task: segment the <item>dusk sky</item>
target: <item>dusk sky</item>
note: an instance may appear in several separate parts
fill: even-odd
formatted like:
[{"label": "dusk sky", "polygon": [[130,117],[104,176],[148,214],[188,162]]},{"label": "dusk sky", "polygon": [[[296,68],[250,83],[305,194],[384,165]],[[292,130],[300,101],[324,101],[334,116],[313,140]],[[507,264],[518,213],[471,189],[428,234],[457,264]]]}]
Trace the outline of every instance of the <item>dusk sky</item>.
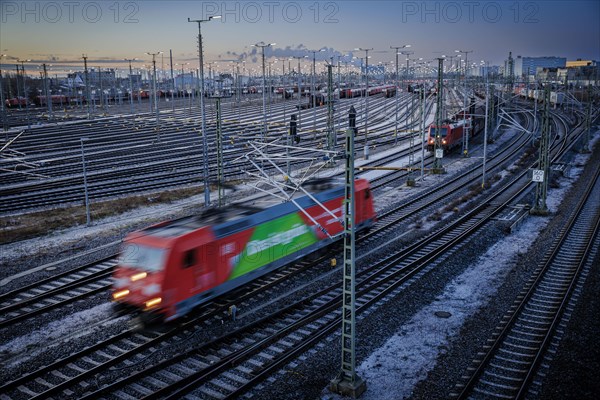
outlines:
[{"label": "dusk sky", "polygon": [[168,54],[172,50],[174,63],[198,67],[197,44],[197,24],[187,22],[187,18],[204,19],[211,15],[222,15],[221,19],[202,24],[203,41],[206,61],[224,61],[246,58],[248,65],[257,59],[256,49],[250,46],[260,41],[277,43],[272,50],[273,57],[305,56],[308,50],[329,49],[316,57],[321,60],[338,54],[364,57],[364,52],[354,51],[357,47],[372,48],[370,63],[395,61],[394,51],[389,47],[410,44],[411,58],[430,60],[443,54],[455,56],[454,49],[471,50],[469,61],[487,60],[492,65],[501,65],[510,51],[516,56],[561,56],[573,61],[578,58],[600,60],[600,1],[256,1],[17,1],[1,0],[0,51],[8,55],[2,59],[2,70],[14,71],[15,59],[31,59],[28,70],[35,71],[42,62],[52,64],[55,71],[83,68],[82,54],[89,56],[88,65],[126,67],[125,58],[138,58],[137,66],[150,63],[152,58],[144,53],[163,51],[165,69],[169,65]]}]

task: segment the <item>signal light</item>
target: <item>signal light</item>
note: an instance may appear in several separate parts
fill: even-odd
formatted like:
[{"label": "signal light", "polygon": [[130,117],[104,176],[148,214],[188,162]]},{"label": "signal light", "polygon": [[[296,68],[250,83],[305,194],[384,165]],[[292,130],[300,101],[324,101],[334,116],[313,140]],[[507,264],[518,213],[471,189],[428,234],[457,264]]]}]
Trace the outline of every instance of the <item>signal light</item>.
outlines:
[{"label": "signal light", "polygon": [[290,134],[293,140],[296,144],[300,142],[300,138],[297,134],[297,126],[296,115],[292,113],[290,123]]}]

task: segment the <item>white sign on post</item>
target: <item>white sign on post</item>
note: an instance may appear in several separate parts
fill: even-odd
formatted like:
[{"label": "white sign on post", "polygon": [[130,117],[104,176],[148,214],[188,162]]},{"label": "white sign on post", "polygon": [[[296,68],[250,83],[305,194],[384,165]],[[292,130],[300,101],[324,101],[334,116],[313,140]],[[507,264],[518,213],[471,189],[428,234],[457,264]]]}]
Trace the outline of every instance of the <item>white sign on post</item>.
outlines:
[{"label": "white sign on post", "polygon": [[535,182],[544,182],[544,170],[539,170],[535,169],[533,170],[532,171],[532,181]]},{"label": "white sign on post", "polygon": [[435,157],[439,159],[443,158],[444,150],[442,149],[436,149],[435,153]]}]

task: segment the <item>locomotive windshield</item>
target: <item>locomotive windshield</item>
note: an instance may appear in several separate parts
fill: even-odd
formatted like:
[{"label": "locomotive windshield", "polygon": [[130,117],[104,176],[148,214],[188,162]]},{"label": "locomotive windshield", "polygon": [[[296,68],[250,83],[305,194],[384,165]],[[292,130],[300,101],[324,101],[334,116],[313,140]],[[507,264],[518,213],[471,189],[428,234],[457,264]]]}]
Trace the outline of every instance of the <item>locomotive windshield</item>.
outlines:
[{"label": "locomotive windshield", "polygon": [[[440,128],[440,136],[442,137],[446,137],[448,132],[448,128],[444,127]],[[437,128],[435,127],[431,127],[430,130],[430,136],[435,137],[436,135]]]},{"label": "locomotive windshield", "polygon": [[155,272],[161,270],[165,260],[166,253],[165,249],[150,247],[133,243],[126,243],[124,246],[119,256],[118,262],[121,267],[132,267],[141,269],[148,272]]}]

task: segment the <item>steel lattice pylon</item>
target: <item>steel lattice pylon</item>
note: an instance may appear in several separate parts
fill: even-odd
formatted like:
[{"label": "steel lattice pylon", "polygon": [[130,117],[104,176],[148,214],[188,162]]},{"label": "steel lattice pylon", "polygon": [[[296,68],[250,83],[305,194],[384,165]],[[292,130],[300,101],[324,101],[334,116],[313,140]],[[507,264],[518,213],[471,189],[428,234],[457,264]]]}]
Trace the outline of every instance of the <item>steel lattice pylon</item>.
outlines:
[{"label": "steel lattice pylon", "polygon": [[550,86],[546,85],[544,89],[544,107],[542,119],[542,126],[539,149],[539,157],[538,166],[539,170],[543,171],[543,181],[538,181],[536,186],[535,201],[531,211],[532,214],[544,215],[548,213],[548,210],[546,202],[549,176],[549,148],[550,126],[550,114],[549,110],[550,90]]},{"label": "steel lattice pylon", "polygon": [[434,157],[433,168],[433,173],[444,173],[442,162],[442,157],[438,155],[438,150],[443,152],[441,132],[443,105],[443,58],[438,58],[438,71],[437,94],[436,104],[435,127]]},{"label": "steel lattice pylon", "polygon": [[355,398],[361,395],[366,389],[366,382],[356,374],[355,336],[356,332],[355,303],[355,250],[354,217],[355,213],[354,186],[354,129],[348,129],[346,135],[346,158],[345,181],[344,214],[344,246],[343,279],[342,330],[341,334],[342,348],[341,370],[338,376],[330,382],[330,391]]}]

